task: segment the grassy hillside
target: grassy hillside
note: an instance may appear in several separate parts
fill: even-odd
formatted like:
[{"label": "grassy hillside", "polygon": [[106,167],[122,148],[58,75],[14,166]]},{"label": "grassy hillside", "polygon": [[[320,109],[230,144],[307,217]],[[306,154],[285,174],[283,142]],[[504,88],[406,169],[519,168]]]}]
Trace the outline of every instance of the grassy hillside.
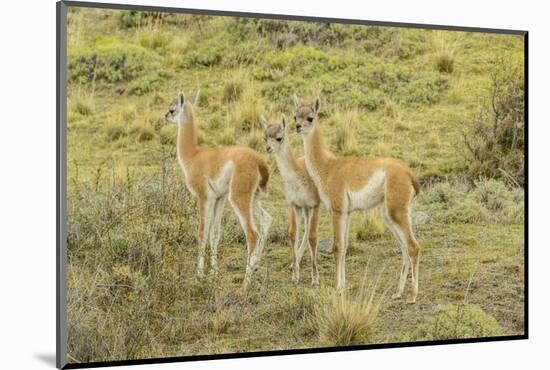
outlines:
[{"label": "grassy hillside", "polygon": [[[334,345],[518,334],[523,332],[523,159],[523,137],[516,138],[518,99],[522,99],[523,39],[518,36],[245,19],[71,8],[68,23],[69,64],[68,107],[68,191],[69,263],[68,267],[69,361],[94,361],[327,346]],[[194,276],[198,222],[195,202],[186,189],[175,156],[176,127],[164,124],[164,112],[182,87],[190,96],[198,86],[202,90],[197,112],[200,144],[207,146],[242,144],[257,150],[266,159],[259,119],[262,113],[273,121],[282,113],[293,115],[292,92],[308,100],[319,94],[322,100],[321,126],[330,146],[337,154],[398,157],[407,162],[419,176],[423,190],[416,202],[417,236],[423,248],[418,304],[412,305],[388,298],[387,290],[396,288],[401,259],[399,247],[375,213],[354,216],[347,262],[348,293],[342,298],[333,297],[334,267],[332,254],[320,254],[321,288],[310,288],[308,257],[304,259],[300,284],[290,283],[291,252],[287,231],[288,210],[275,161],[269,159],[272,175],[265,207],[274,217],[269,242],[247,298],[236,294],[244,275],[245,257],[244,237],[232,212],[226,208],[219,251],[219,277],[197,281]],[[331,239],[327,211],[322,211],[319,229],[320,240]],[[302,153],[301,139],[292,133],[295,152]],[[331,329],[341,324],[349,329],[345,334]],[[366,305],[372,293],[376,308]]]}]

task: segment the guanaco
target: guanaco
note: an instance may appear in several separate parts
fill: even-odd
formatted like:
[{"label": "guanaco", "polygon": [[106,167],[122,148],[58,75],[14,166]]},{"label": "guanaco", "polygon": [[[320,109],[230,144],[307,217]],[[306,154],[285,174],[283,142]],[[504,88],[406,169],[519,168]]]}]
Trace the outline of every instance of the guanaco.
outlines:
[{"label": "guanaco", "polygon": [[[198,102],[199,91],[191,102],[186,100],[184,93],[180,92],[175,102],[171,104],[165,116],[166,122],[177,123],[177,158],[185,176],[185,183],[190,192],[197,200],[200,220],[198,236],[198,257],[196,275],[200,278],[204,276],[205,252],[208,237],[210,245],[210,271],[217,274],[217,250],[220,237],[220,226],[225,203],[227,198],[239,220],[246,237],[247,251],[247,262],[243,287],[244,291],[250,282],[252,274],[260,259],[265,245],[272,218],[262,207],[260,199],[266,193],[269,176],[267,163],[252,149],[240,146],[216,147],[200,147],[197,142],[197,123],[194,113],[194,105]],[[260,223],[259,231],[256,225],[256,219]]]},{"label": "guanaco", "polygon": [[351,215],[353,211],[365,211],[383,203],[383,217],[387,226],[399,242],[402,253],[402,264],[397,291],[392,298],[400,298],[403,293],[409,269],[412,265],[411,274],[412,288],[408,301],[415,302],[418,292],[418,284],[420,253],[420,246],[416,240],[412,230],[410,213],[412,200],[419,192],[419,183],[414,173],[404,162],[395,159],[385,158],[370,159],[355,157],[338,157],[328,150],[324,142],[319,123],[320,100],[317,96],[313,105],[302,104],[294,93],[296,131],[302,135],[307,170],[315,185],[322,201],[330,211],[333,235],[333,250],[336,263],[336,288],[341,291],[345,286],[345,257],[349,243],[349,230]]},{"label": "guanaco", "polygon": [[[282,114],[280,123],[270,124],[262,115],[260,121],[264,128],[264,142],[268,153],[274,155],[285,186],[285,196],[291,207],[289,233],[293,249],[292,281],[297,282],[300,276],[300,262],[306,247],[309,243],[312,265],[311,277],[313,285],[319,285],[319,276],[316,259],[317,245],[317,230],[320,201],[317,190],[307,171],[304,157],[295,159],[291,145],[288,138],[286,117]],[[300,228],[303,221],[304,233],[302,241],[299,240]]]}]

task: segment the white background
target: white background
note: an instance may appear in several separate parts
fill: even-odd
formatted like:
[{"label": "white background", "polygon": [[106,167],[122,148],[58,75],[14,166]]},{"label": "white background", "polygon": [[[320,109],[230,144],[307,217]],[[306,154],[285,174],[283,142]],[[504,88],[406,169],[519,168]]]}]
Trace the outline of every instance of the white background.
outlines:
[{"label": "white background", "polygon": [[[3,1],[0,16],[0,92],[0,161],[0,368],[53,368],[55,353],[55,15],[55,2],[51,0]],[[153,365],[139,367],[143,369],[238,369],[317,367],[321,369],[356,368],[386,369],[398,367],[432,369],[494,368],[517,369],[528,364],[530,368],[548,366],[550,295],[548,274],[550,257],[548,240],[544,238],[549,227],[545,210],[548,206],[548,145],[550,96],[549,23],[544,1],[465,0],[449,2],[412,0],[406,1],[365,1],[273,0],[269,1],[159,0],[140,1],[126,0],[131,3],[182,7],[406,22],[530,30],[529,180],[530,320],[530,340],[523,341],[377,350],[354,352]]]}]

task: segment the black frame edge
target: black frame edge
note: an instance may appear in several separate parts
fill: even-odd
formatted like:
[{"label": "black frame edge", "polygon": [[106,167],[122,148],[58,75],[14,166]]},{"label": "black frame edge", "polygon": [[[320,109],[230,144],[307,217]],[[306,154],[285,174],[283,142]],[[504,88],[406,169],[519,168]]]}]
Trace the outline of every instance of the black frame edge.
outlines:
[{"label": "black frame edge", "polygon": [[122,360],[106,361],[86,363],[69,363],[62,369],[96,368],[103,367],[169,363],[229,359],[279,356],[288,355],[325,353],[344,352],[375,349],[386,349],[427,346],[480,343],[494,342],[516,340],[523,340],[527,339],[526,334],[523,335],[494,337],[473,338],[433,341],[390,343],[375,344],[340,347],[325,347],[285,350],[232,353],[174,357]]},{"label": "black frame edge", "polygon": [[66,100],[67,34],[66,24],[67,18],[67,5],[62,1],[56,3],[56,111],[56,195],[57,199],[56,206],[56,280],[56,367],[60,369],[67,365],[67,324],[66,279],[66,259],[67,255],[66,236],[66,135],[67,122],[66,109],[67,104]]},{"label": "black frame edge", "polygon": [[277,19],[295,21],[310,21],[324,23],[330,23],[353,24],[391,27],[414,28],[419,28],[437,30],[490,33],[520,35],[526,34],[527,30],[498,29],[492,28],[470,27],[466,27],[447,25],[433,25],[418,23],[395,22],[341,18],[305,16],[282,14],[260,13],[233,11],[227,11],[208,9],[184,8],[144,5],[119,4],[96,2],[87,2],[67,0],[61,1],[68,6],[109,9],[147,11],[156,11],[160,12],[194,14],[241,17],[273,19]]},{"label": "black frame edge", "polygon": [[523,283],[524,291],[523,295],[524,303],[523,313],[524,319],[523,328],[526,338],[529,339],[529,158],[529,71],[529,32],[525,32],[523,39],[523,69],[524,67],[523,78],[525,83],[524,88],[524,123],[523,127],[524,131],[525,145],[524,151],[525,155],[523,162],[525,174],[525,181],[523,189],[524,214],[523,227],[523,258],[524,270]]}]

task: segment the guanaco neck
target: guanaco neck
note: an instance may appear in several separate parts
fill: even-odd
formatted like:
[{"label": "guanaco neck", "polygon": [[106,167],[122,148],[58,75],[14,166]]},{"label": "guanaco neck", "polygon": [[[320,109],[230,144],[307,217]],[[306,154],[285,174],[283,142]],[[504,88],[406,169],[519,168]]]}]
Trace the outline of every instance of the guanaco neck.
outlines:
[{"label": "guanaco neck", "polygon": [[293,173],[297,172],[297,166],[295,158],[291,147],[288,143],[288,137],[285,132],[285,134],[283,146],[280,151],[276,152],[275,158],[279,168],[282,176],[286,173],[292,172]]},{"label": "guanaco neck", "polygon": [[326,172],[329,166],[329,161],[335,157],[326,147],[318,123],[316,123],[312,131],[304,140],[304,152],[307,166],[309,171],[319,175]]},{"label": "guanaco neck", "polygon": [[178,125],[177,144],[177,153],[178,157],[183,164],[187,165],[189,162],[198,151],[197,136],[197,129],[192,105],[187,101],[182,119]]}]

